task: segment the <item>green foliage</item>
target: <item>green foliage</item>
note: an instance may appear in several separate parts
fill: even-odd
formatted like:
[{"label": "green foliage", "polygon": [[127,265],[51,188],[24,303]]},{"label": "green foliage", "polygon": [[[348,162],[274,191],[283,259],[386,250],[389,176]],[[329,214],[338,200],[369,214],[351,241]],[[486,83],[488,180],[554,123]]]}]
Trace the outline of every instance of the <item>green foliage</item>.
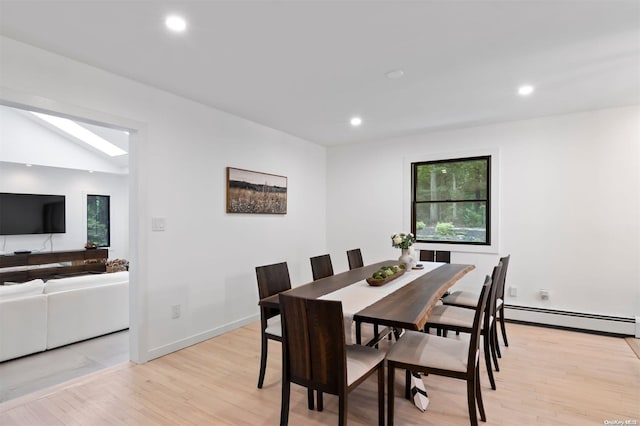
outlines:
[{"label": "green foliage", "polygon": [[398,233],[391,235],[392,245],[395,248],[408,249],[416,240],[415,236],[411,233]]},{"label": "green foliage", "polygon": [[463,214],[464,224],[468,227],[485,227],[485,210],[484,206],[475,209],[473,205],[468,207],[463,210]]},{"label": "green foliage", "polygon": [[468,242],[485,242],[488,218],[490,157],[478,157],[470,159],[457,159],[419,163],[415,165],[415,202],[415,230],[421,240],[427,241]]},{"label": "green foliage", "polygon": [[441,236],[450,236],[454,235],[454,227],[453,223],[447,222],[438,222],[435,229],[436,235]]},{"label": "green foliage", "polygon": [[417,166],[417,201],[469,200],[485,198],[488,192],[487,183],[487,162],[484,158],[475,160],[455,160],[451,161],[421,164]]},{"label": "green foliage", "polygon": [[87,241],[93,243],[99,247],[107,247],[110,245],[109,236],[109,196],[89,195],[87,197]]}]

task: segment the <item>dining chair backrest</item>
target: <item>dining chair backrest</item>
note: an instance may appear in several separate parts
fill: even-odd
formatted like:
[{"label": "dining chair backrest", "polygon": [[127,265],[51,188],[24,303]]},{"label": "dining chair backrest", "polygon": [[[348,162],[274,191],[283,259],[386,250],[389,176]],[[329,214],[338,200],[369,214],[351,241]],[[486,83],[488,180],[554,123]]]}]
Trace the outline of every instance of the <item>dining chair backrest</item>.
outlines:
[{"label": "dining chair backrest", "polygon": [[451,251],[420,250],[420,260],[422,261],[437,262],[450,263],[451,255]]},{"label": "dining chair backrest", "polygon": [[[262,299],[282,292],[291,289],[291,285],[287,262],[280,263],[256,267],[256,272],[259,294],[259,298]],[[266,308],[262,308],[262,312],[265,320],[279,314],[278,309]]]},{"label": "dining chair backrest", "polygon": [[329,254],[325,254],[327,255],[323,255],[310,258],[311,265],[313,278],[314,281],[323,278],[334,275],[331,259]]},{"label": "dining chair backrest", "polygon": [[419,257],[420,261],[424,261],[433,262],[435,261],[435,252],[436,251],[432,250],[421,249],[419,255]]},{"label": "dining chair backrest", "polygon": [[502,269],[500,278],[498,283],[497,292],[496,298],[504,299],[505,286],[506,280],[507,270],[509,265],[510,255],[508,255],[499,259],[502,264]]},{"label": "dining chair backrest", "polygon": [[490,329],[492,317],[494,321],[496,317],[496,307],[497,293],[500,277],[501,279],[503,265],[500,261],[493,269],[491,277],[491,286],[489,291],[489,295],[486,301],[485,311],[484,318],[484,329],[488,333]]},{"label": "dining chair backrest", "polygon": [[357,249],[348,250],[347,253],[349,268],[351,270],[356,268],[363,267],[364,265],[362,257],[361,251],[359,248]]},{"label": "dining chair backrest", "polygon": [[336,395],[346,394],[347,380],[344,320],[341,302],[316,299],[307,299],[281,294],[279,298],[283,321],[283,348],[284,354],[283,379],[304,386],[320,391]]},{"label": "dining chair backrest", "polygon": [[482,321],[486,310],[487,302],[489,298],[492,285],[492,277],[486,276],[475,312],[469,348],[467,364],[467,369],[470,370],[476,367],[479,354],[479,343],[482,330],[480,321]]},{"label": "dining chair backrest", "polygon": [[438,250],[437,252],[436,250],[435,261],[437,262],[450,263],[451,261],[451,253],[450,251],[446,251]]}]

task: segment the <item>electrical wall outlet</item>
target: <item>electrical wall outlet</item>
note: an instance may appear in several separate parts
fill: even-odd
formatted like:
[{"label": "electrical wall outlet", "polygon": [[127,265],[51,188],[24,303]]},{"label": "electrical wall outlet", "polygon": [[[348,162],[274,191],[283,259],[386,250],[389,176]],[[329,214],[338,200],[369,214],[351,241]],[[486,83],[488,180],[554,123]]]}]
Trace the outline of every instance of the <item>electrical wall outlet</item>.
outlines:
[{"label": "electrical wall outlet", "polygon": [[176,319],[180,318],[181,312],[181,305],[172,305],[171,308],[171,317],[172,319]]},{"label": "electrical wall outlet", "polygon": [[510,286],[509,291],[510,298],[511,297],[517,297],[517,287],[513,286]]},{"label": "electrical wall outlet", "polygon": [[540,292],[540,296],[542,300],[548,300],[550,296],[550,294],[549,290],[545,289],[541,289]]}]

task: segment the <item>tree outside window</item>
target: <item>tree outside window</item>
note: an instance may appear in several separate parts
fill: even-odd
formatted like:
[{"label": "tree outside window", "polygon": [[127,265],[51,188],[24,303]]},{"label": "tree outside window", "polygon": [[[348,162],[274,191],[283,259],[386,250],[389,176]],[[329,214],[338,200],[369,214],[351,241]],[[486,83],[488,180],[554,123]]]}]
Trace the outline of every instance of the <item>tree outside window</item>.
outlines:
[{"label": "tree outside window", "polygon": [[490,245],[490,170],[491,156],[477,157],[412,163],[412,230],[418,242]]},{"label": "tree outside window", "polygon": [[99,247],[110,247],[110,197],[103,195],[87,195],[87,241],[95,244]]}]

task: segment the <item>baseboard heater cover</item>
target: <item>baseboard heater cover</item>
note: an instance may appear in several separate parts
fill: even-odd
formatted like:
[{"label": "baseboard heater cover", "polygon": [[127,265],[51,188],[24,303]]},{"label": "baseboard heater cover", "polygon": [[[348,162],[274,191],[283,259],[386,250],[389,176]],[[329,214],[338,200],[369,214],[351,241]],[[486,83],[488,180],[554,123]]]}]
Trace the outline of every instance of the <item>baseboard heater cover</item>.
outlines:
[{"label": "baseboard heater cover", "polygon": [[602,315],[551,309],[505,304],[505,319],[510,320],[552,326],[560,328],[573,329],[583,331],[602,333],[624,336],[636,336],[637,322],[640,317],[623,317]]}]

